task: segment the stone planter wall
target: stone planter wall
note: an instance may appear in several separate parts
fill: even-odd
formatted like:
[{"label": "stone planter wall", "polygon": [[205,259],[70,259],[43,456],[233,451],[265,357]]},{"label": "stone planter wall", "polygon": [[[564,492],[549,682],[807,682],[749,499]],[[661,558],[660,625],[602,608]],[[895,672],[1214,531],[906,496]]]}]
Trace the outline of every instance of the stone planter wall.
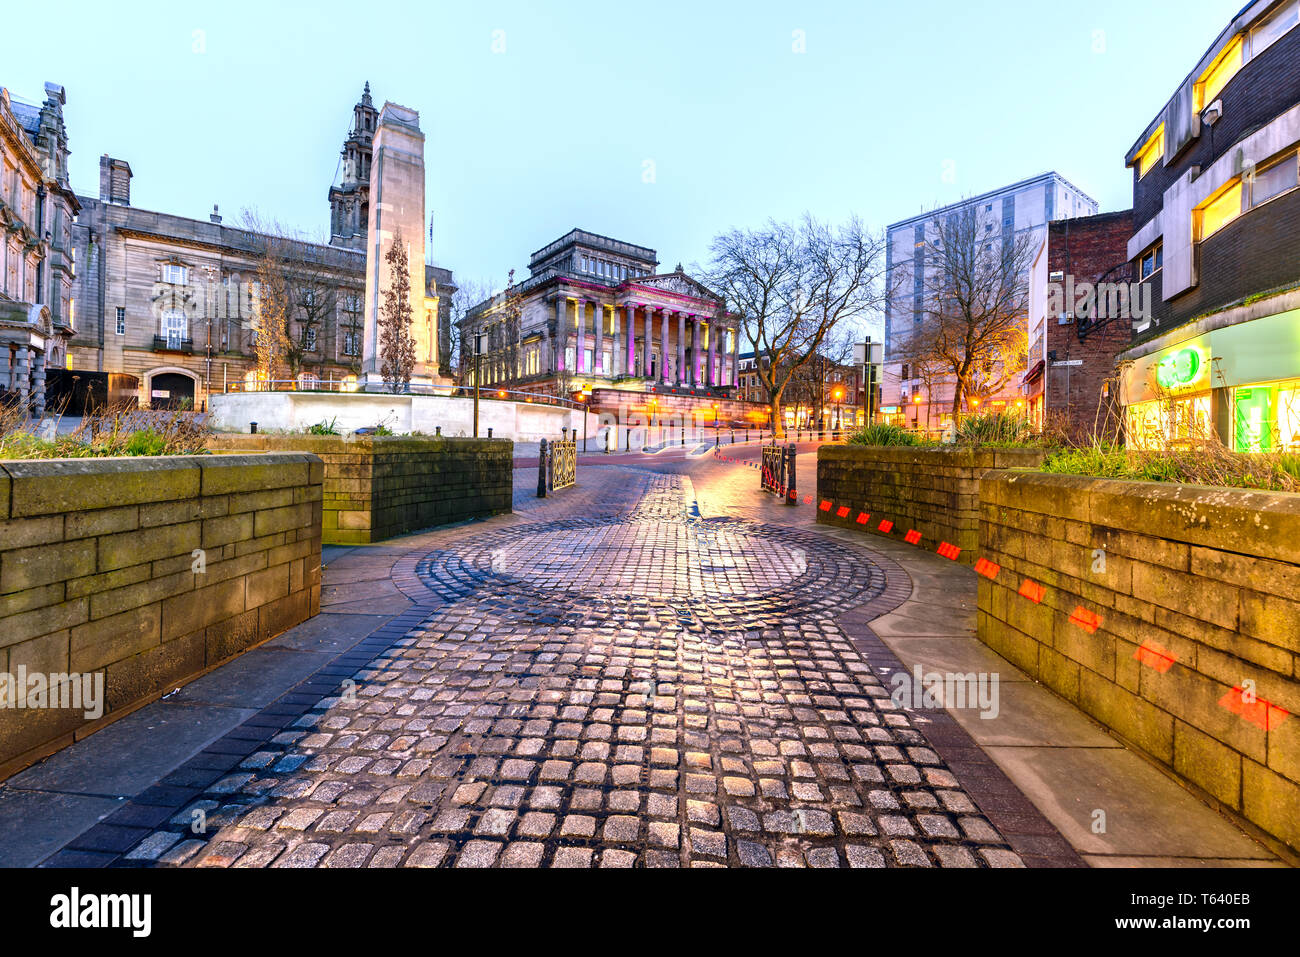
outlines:
[{"label": "stone planter wall", "polygon": [[323,539],[328,544],[370,544],[414,531],[511,511],[513,484],[513,442],[500,439],[369,437],[307,437],[260,435],[216,435],[208,444],[215,451],[298,451],[312,453],[324,462]]},{"label": "stone planter wall", "polygon": [[[962,549],[958,560],[967,565],[975,563],[979,539],[980,478],[991,469],[1038,467],[1045,457],[1041,450],[984,450],[954,447],[925,449],[854,446],[823,446],[818,452],[817,489],[819,500],[829,500],[836,506],[829,512],[818,511],[818,521],[880,534],[879,523],[884,520],[894,523],[888,536],[898,538],[913,530],[921,532],[920,546],[932,551],[945,541]],[[862,512],[871,514],[871,521],[863,526],[856,521]],[[837,512],[846,505],[852,511],[843,519]]]},{"label": "stone planter wall", "polygon": [[[0,753],[0,778],[316,614],[319,610],[322,464],[310,455],[0,461]],[[57,703],[71,702],[71,675],[103,681],[102,715],[87,718],[87,708],[50,707],[55,701],[17,695],[17,677],[47,675]]]},{"label": "stone planter wall", "polygon": [[[982,566],[979,596],[979,636],[987,645],[1193,785],[1293,848],[1300,846],[1300,495],[1104,480],[1038,473],[996,472],[982,480],[981,556],[1001,567]],[[1253,681],[1254,701],[1240,693]]]}]

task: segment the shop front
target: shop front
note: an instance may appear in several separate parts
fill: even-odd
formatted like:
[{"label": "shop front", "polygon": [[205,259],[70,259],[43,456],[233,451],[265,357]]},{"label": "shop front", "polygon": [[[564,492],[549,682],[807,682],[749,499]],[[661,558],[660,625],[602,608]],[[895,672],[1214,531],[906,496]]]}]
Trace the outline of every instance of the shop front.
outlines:
[{"label": "shop front", "polygon": [[1300,309],[1214,329],[1135,358],[1123,377],[1123,391],[1129,447],[1140,449],[1185,448],[1216,440],[1237,452],[1300,451]]}]

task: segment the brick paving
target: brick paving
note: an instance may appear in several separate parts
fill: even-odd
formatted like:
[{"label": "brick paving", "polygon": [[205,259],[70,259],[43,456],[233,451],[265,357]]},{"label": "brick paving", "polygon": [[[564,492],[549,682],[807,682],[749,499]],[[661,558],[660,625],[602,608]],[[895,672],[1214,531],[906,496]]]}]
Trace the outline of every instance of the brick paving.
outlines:
[{"label": "brick paving", "polygon": [[[527,471],[517,486],[517,516],[511,522],[441,534],[393,568],[393,579],[416,603],[412,609],[128,805],[118,820],[92,829],[63,856],[99,854],[121,866],[345,867],[1022,866],[1022,859],[972,799],[926,734],[933,722],[893,708],[871,648],[843,631],[844,613],[909,591],[864,553],[807,530],[750,517],[703,516],[690,476],[627,468],[590,468],[580,490],[542,501],[528,497]],[[164,821],[147,811],[168,803],[176,809]]]}]

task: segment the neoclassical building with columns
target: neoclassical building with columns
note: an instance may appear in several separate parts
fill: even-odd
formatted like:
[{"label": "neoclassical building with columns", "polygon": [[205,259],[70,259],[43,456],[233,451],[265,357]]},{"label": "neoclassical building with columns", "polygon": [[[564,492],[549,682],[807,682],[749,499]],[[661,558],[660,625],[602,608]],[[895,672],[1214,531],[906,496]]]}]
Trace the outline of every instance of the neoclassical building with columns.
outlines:
[{"label": "neoclassical building with columns", "polygon": [[[612,392],[653,394],[657,397],[677,397],[700,406],[731,397],[736,384],[738,338],[735,317],[727,313],[722,299],[678,268],[661,275],[656,251],[576,229],[531,255],[529,277],[515,288],[513,297],[503,292],[468,310],[461,323],[462,369],[473,370],[475,339],[481,339],[480,378],[481,386],[568,396],[579,394],[604,396],[608,406]],[[463,380],[472,385],[472,371]]]}]

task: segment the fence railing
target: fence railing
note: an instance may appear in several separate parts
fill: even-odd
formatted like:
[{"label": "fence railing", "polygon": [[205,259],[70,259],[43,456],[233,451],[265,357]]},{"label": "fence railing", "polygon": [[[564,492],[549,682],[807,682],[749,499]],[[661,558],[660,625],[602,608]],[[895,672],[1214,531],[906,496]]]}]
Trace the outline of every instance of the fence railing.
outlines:
[{"label": "fence railing", "polygon": [[796,466],[796,448],[793,444],[786,446],[780,445],[762,446],[760,477],[760,490],[776,494],[784,500],[787,505],[798,505]]},{"label": "fence railing", "polygon": [[[362,390],[357,382],[337,379],[296,379],[292,380],[265,380],[228,382],[224,387],[225,393],[286,392],[388,395],[393,394],[385,390]],[[480,401],[506,401],[555,406],[572,409],[582,408],[583,404],[567,398],[541,393],[513,390],[482,388],[479,394]],[[415,384],[403,388],[396,395],[431,395],[468,398],[474,398],[473,386],[440,386]]]},{"label": "fence railing", "polygon": [[539,455],[538,498],[545,498],[548,492],[560,490],[576,485],[577,457],[576,430],[572,439],[568,438],[568,429],[564,429],[565,438],[560,440],[541,440]]}]

